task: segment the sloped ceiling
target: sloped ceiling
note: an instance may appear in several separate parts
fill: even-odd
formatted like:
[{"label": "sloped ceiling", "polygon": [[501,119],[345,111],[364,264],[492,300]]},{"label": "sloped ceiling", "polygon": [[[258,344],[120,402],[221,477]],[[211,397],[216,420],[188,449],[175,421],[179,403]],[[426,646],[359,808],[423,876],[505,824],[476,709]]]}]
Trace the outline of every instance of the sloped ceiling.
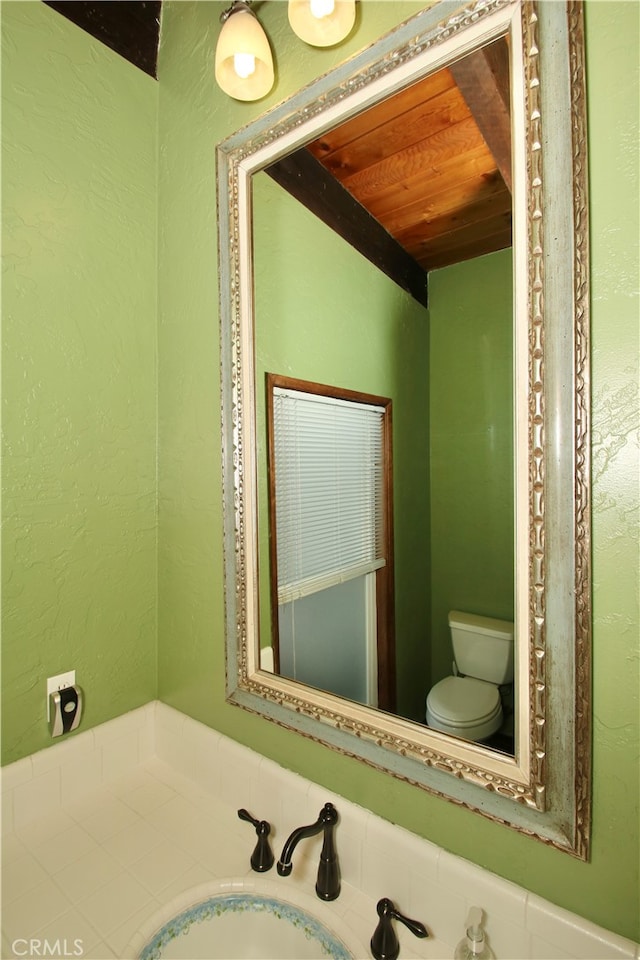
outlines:
[{"label": "sloped ceiling", "polygon": [[512,241],[510,96],[509,91],[509,51],[504,37],[429,76],[335,128],[301,150],[268,168],[267,172],[419,301],[425,302],[428,271],[509,247]]},{"label": "sloped ceiling", "polygon": [[381,224],[426,271],[507,247],[511,245],[511,148],[508,51],[504,38],[435,73],[320,138],[308,150]]},{"label": "sloped ceiling", "polygon": [[151,76],[156,78],[157,55],[159,36],[161,8],[161,0],[98,0],[94,3],[81,0],[45,0],[46,4]]}]

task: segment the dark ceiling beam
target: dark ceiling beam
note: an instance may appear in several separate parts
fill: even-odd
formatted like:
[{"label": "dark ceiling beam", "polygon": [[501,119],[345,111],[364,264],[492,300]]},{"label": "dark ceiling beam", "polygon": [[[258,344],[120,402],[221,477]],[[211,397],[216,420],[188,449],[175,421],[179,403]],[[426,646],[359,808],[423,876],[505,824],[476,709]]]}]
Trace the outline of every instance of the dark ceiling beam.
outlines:
[{"label": "dark ceiling beam", "polygon": [[46,4],[82,29],[152,77],[156,77],[161,8],[161,0],[99,0],[95,3],[82,0],[45,0]]},{"label": "dark ceiling beam", "polygon": [[426,272],[380,224],[325,168],[307,149],[303,148],[264,169],[266,173],[359,252],[422,305],[427,307],[428,279]]},{"label": "dark ceiling beam", "polygon": [[479,129],[494,157],[507,188],[512,192],[511,137],[509,79],[509,56],[506,42],[502,39],[450,65],[450,69]]}]

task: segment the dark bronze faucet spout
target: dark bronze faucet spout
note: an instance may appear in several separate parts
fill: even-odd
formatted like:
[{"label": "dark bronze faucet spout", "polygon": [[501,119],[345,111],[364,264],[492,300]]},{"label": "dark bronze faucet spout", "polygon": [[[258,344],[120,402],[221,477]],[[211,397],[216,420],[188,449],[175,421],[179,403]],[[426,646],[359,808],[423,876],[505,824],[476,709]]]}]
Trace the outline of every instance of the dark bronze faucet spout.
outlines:
[{"label": "dark bronze faucet spout", "polygon": [[340,891],[340,875],[338,859],[335,847],[334,836],[334,830],[338,820],[338,815],[334,806],[330,803],[326,803],[321,812],[317,821],[313,824],[299,827],[292,832],[285,844],[280,858],[277,864],[277,871],[280,876],[289,876],[292,870],[292,857],[295,849],[300,840],[316,835],[324,831],[323,847],[321,852],[316,885],[316,892],[319,898],[329,901],[338,898]]}]

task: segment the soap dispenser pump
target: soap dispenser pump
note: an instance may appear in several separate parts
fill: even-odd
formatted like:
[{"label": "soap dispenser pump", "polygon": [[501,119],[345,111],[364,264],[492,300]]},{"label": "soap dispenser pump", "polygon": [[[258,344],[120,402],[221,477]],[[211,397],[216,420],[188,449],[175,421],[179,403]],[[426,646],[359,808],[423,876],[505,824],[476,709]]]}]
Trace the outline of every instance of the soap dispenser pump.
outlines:
[{"label": "soap dispenser pump", "polygon": [[473,906],[468,913],[466,935],[457,945],[454,955],[454,960],[491,960],[494,956],[485,940],[482,924],[482,909]]}]

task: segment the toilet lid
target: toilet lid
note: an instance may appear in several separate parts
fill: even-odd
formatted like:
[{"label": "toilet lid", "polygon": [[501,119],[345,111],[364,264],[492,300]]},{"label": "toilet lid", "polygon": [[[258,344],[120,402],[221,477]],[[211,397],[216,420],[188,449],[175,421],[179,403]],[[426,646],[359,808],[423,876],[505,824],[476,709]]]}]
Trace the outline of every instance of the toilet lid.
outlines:
[{"label": "toilet lid", "polygon": [[502,709],[498,687],[488,682],[469,677],[449,676],[435,685],[430,692],[428,698],[428,708],[434,716],[457,726],[474,725],[497,714]]}]

